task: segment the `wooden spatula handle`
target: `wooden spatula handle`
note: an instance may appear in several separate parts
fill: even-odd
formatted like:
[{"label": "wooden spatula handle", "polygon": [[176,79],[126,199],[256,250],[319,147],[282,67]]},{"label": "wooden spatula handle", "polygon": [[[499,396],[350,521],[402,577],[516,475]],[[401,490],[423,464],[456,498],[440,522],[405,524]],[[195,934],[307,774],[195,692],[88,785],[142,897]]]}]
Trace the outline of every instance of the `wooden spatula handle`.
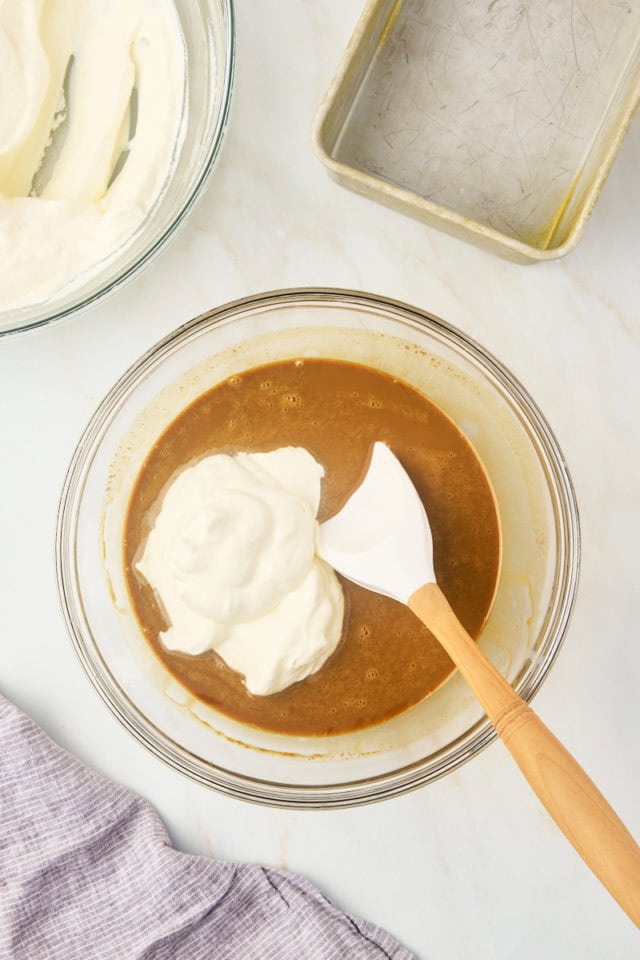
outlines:
[{"label": "wooden spatula handle", "polygon": [[640,927],[640,849],[629,832],[591,780],[565,748],[487,659],[461,625],[438,586],[428,583],[412,595],[408,605],[438,639],[478,698],[499,734],[529,783],[558,826],[587,864],[633,921]]}]

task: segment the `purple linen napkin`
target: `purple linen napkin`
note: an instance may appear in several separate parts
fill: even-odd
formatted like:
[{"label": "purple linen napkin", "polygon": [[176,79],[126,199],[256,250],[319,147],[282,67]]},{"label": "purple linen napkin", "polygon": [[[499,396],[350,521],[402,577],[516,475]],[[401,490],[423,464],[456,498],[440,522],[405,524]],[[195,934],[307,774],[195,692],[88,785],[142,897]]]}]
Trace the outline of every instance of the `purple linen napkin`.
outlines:
[{"label": "purple linen napkin", "polygon": [[206,960],[324,960],[328,958],[412,960],[412,955],[377,926],[343,914],[302,877],[255,865],[220,862],[175,851],[155,810],[138,796],[98,776],[50,740],[26,715],[0,696],[0,957],[4,960]]}]

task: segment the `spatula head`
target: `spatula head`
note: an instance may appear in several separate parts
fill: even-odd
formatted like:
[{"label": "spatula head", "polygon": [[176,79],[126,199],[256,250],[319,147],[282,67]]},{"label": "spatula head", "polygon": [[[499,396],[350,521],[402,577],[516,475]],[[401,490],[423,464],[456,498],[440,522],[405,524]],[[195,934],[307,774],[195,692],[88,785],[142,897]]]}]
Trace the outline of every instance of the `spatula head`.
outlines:
[{"label": "spatula head", "polygon": [[320,526],[319,552],[321,556],[341,574],[366,588],[406,603],[411,595],[422,585],[435,582],[432,536],[425,509],[406,471],[386,444],[375,442],[371,462],[364,480],[339,513]]}]

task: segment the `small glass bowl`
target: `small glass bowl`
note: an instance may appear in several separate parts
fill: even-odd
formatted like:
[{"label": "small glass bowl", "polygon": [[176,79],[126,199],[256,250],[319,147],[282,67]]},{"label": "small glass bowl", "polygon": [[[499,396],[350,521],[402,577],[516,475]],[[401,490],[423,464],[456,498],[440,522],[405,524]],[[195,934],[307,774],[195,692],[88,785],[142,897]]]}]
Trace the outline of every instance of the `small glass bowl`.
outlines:
[{"label": "small glass bowl", "polygon": [[95,269],[88,269],[85,282],[73,284],[43,302],[21,308],[2,311],[0,302],[0,337],[41,327],[83,310],[120,287],[137,273],[164,245],[184,220],[206,182],[220,151],[230,109],[234,66],[235,30],[233,0],[175,0],[182,26],[187,54],[187,117],[183,132],[183,143],[166,187],[137,231]]},{"label": "small glass bowl", "polygon": [[434,400],[469,437],[489,473],[499,505],[503,534],[503,565],[494,606],[478,644],[525,699],[530,701],[548,672],[565,634],[576,594],[579,566],[579,520],[572,484],[558,445],[540,411],[514,377],[479,345],[439,319],[403,304],[349,291],[321,289],[267,293],[223,306],[182,326],[143,356],[114,386],[96,412],[79,443],[69,469],[60,504],[57,535],[57,570],[62,607],[74,645],[89,678],[120,721],[148,748],[180,772],[227,794],[261,803],[302,808],[347,806],[387,798],[429,782],[465,763],[495,738],[494,730],[457,672],[434,693],[399,717],[357,733],[319,738],[274,735],[233,721],[195,699],[157,660],[141,633],[130,606],[122,569],[122,530],[131,488],[149,449],[168,424],[197,396],[232,374],[278,359],[318,356],[355,361],[381,369],[413,385]]}]

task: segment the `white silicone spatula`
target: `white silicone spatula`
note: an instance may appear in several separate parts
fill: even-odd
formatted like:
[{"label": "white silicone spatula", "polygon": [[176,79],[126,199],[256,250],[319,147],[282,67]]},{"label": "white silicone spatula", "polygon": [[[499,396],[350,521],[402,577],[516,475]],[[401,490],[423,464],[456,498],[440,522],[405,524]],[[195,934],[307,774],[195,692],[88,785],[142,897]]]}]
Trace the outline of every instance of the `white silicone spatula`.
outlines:
[{"label": "white silicone spatula", "polygon": [[611,807],[576,761],[487,659],[461,625],[435,580],[431,531],[424,507],[403,467],[385,443],[376,443],[365,479],[340,512],[320,526],[320,553],[337,571],[358,584],[407,604],[440,642],[478,698],[493,725],[529,783],[566,837],[633,921],[640,927],[640,849]]}]

